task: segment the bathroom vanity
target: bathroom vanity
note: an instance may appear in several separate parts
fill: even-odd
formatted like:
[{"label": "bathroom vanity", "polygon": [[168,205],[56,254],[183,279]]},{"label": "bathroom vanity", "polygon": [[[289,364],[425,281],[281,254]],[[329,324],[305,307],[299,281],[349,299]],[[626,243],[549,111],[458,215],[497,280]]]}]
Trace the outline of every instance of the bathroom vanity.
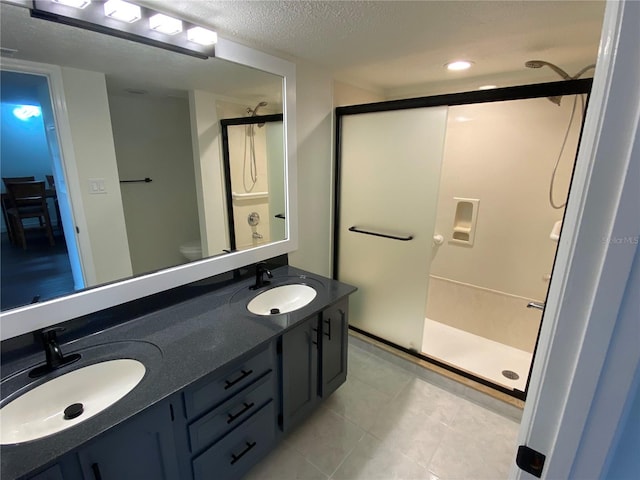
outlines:
[{"label": "bathroom vanity", "polygon": [[[44,353],[30,355],[3,365],[2,406],[34,387],[85,366],[117,359],[135,359],[144,365],[145,373],[140,383],[121,399],[94,416],[83,421],[81,413],[69,428],[25,443],[2,445],[2,479],[7,480],[20,478],[46,480],[172,479],[239,478],[276,446],[283,435],[305,418],[347,378],[347,351],[348,295],[355,291],[354,287],[285,265],[274,270],[270,284],[251,291],[254,280],[243,280],[183,302],[147,314],[61,346],[65,355],[80,353],[81,360],[34,380],[27,373],[44,360]],[[290,312],[260,315],[249,312],[247,305],[259,294],[283,285],[307,285],[317,293],[308,304]]]}]

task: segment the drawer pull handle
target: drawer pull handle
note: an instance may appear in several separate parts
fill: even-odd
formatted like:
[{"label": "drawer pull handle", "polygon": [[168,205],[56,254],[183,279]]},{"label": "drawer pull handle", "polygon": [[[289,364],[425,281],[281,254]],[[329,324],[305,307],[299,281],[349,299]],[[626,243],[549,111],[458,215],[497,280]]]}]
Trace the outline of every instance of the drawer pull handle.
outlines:
[{"label": "drawer pull handle", "polygon": [[244,368],[242,371],[241,369],[241,374],[237,379],[232,381],[226,380],[224,389],[226,390],[230,388],[247,377],[253,373],[253,370],[246,370],[245,372]]},{"label": "drawer pull handle", "polygon": [[327,319],[323,322],[326,323],[328,327],[328,331],[323,334],[328,337],[329,340],[331,340],[331,319]]},{"label": "drawer pull handle", "polygon": [[234,454],[231,455],[232,459],[230,463],[232,465],[233,465],[237,462],[246,454],[253,448],[256,446],[256,442],[244,442],[246,443],[246,447],[241,453],[237,454],[238,455]]},{"label": "drawer pull handle", "polygon": [[243,408],[239,412],[234,415],[235,414],[228,413],[228,417],[227,424],[230,424],[249,410],[256,405],[253,402],[249,403],[243,402]]},{"label": "drawer pull handle", "polygon": [[94,476],[95,480],[102,480],[102,478],[98,463],[94,463],[91,465],[91,469]]}]

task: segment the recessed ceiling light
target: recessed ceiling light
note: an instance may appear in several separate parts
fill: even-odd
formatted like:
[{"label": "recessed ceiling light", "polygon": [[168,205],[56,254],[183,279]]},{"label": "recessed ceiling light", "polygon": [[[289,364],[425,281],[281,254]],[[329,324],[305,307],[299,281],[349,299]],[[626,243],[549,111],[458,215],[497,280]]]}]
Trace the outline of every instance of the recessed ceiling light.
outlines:
[{"label": "recessed ceiling light", "polygon": [[460,61],[455,61],[445,64],[445,66],[448,70],[455,71],[459,71],[469,69],[473,64],[473,62],[464,60],[458,60]]},{"label": "recessed ceiling light", "polygon": [[485,85],[478,87],[478,90],[488,90],[497,88],[497,85]]},{"label": "recessed ceiling light", "polygon": [[178,33],[182,32],[182,22],[179,20],[169,16],[162,14],[156,14],[149,18],[149,22],[150,28],[156,31],[169,35],[174,35]]},{"label": "recessed ceiling light", "polygon": [[104,12],[106,16],[128,23],[133,23],[141,19],[141,8],[138,6],[122,0],[108,0],[104,5]]},{"label": "recessed ceiling light", "polygon": [[67,6],[76,8],[83,9],[88,6],[91,2],[91,0],[53,0],[54,3],[56,3]]},{"label": "recessed ceiling light", "polygon": [[205,46],[217,44],[217,33],[202,27],[194,27],[187,30],[187,36],[188,40]]}]

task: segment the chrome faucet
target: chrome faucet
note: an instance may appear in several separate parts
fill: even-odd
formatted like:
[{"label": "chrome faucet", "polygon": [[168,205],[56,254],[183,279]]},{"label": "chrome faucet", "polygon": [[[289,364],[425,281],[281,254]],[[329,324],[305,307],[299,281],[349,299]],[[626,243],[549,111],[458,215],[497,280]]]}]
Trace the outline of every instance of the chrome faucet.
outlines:
[{"label": "chrome faucet", "polygon": [[251,286],[249,289],[256,290],[271,283],[267,280],[264,280],[264,275],[266,274],[268,278],[273,278],[273,274],[271,272],[267,267],[266,262],[260,262],[256,264],[256,281],[255,285]]}]

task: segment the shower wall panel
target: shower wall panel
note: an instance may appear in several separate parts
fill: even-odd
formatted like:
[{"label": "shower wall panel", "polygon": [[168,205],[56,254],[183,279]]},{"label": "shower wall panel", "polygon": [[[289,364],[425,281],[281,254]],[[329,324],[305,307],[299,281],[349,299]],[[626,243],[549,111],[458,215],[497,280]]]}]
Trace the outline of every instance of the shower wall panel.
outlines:
[{"label": "shower wall panel", "polygon": [[[557,244],[548,238],[554,223],[562,218],[563,210],[554,210],[548,203],[549,183],[555,161],[558,155],[572,110],[574,96],[564,96],[560,107],[543,98],[454,106],[449,111],[435,232],[445,236],[445,242],[436,249],[431,271],[436,276],[516,296],[544,300]],[[454,197],[475,198],[480,200],[474,243],[472,247],[451,242],[456,205]],[[556,202],[562,202],[566,197],[576,152],[580,129],[580,102],[578,98],[574,122],[558,170],[555,193]]]},{"label": "shower wall panel", "polygon": [[[419,350],[421,346],[436,207],[448,107],[435,107],[344,116],[341,133],[341,171],[338,279],[358,286],[350,311],[350,322],[354,326],[408,348]],[[350,226],[363,231],[398,237],[399,239],[371,235],[349,231]]]}]

